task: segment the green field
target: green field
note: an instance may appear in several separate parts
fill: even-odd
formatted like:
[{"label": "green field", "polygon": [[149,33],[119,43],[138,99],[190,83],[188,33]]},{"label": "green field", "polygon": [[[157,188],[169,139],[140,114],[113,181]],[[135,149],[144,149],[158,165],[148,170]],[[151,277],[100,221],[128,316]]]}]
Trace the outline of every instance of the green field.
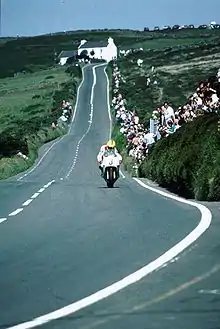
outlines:
[{"label": "green field", "polygon": [[51,69],[39,71],[32,74],[21,74],[13,78],[0,79],[0,133],[7,128],[13,129],[16,125],[16,121],[21,119],[24,120],[29,120],[37,116],[39,117],[43,117],[53,108],[53,95],[55,90],[60,90],[62,87],[62,83],[69,81],[70,77],[68,73],[66,73],[64,68],[55,68]]},{"label": "green field", "polygon": [[[50,141],[66,133],[66,127],[53,130],[50,125],[57,120],[62,112],[60,105],[63,99],[68,100],[74,105],[75,103],[77,88],[81,78],[81,69],[78,67],[72,67],[68,69],[59,67],[55,67],[37,71],[34,73],[21,73],[12,78],[8,78],[0,79],[0,146],[3,154],[9,154],[0,158],[0,179],[6,178],[27,169],[35,161],[39,147],[45,143]],[[25,160],[15,155],[11,156],[9,155],[11,151],[25,149],[27,144],[28,150],[28,160]]]},{"label": "green field", "polygon": [[[185,39],[163,38],[159,38],[154,40],[148,39],[150,40],[144,40],[140,42],[134,43],[132,46],[132,48],[136,48],[136,49],[140,48],[147,49],[160,49],[168,47],[194,44],[198,44],[202,42],[203,40],[204,39],[197,38]],[[122,49],[127,49],[128,47],[124,46],[126,47],[122,47]]]}]

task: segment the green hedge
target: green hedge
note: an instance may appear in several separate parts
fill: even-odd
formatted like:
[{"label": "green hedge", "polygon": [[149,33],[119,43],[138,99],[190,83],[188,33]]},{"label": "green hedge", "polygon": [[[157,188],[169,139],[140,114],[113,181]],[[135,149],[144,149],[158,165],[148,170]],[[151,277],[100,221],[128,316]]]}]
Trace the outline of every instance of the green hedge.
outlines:
[{"label": "green hedge", "polygon": [[142,164],[139,169],[139,173],[140,177],[148,177],[153,180],[158,182],[161,186],[167,188],[173,192],[188,198],[194,198],[198,200],[216,201],[220,199],[220,134],[217,129],[219,117],[214,114],[208,114],[197,118],[192,122],[184,125],[174,134],[157,142],[146,160]]}]

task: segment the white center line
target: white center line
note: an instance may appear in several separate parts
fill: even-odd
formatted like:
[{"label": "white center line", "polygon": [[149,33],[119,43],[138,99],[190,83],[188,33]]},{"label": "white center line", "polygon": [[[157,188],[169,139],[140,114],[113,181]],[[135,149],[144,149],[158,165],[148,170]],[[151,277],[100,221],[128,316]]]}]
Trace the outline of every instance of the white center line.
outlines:
[{"label": "white center line", "polygon": [[53,180],[43,186],[44,189],[49,187],[51,184],[55,182],[55,180]]},{"label": "white center line", "polygon": [[31,197],[31,199],[35,199],[36,198],[41,194],[37,192],[38,193],[34,193]]},{"label": "white center line", "polygon": [[42,193],[45,189],[46,188],[41,188],[37,191],[40,193]]},{"label": "white center line", "polygon": [[[41,188],[37,191],[39,192],[34,193],[30,198],[23,202],[22,206],[24,207],[27,206],[35,199],[40,195],[40,193],[44,192],[49,186],[55,182],[55,180],[53,180],[51,181],[44,185],[45,186]],[[8,216],[15,216],[21,212],[22,212],[24,208],[17,208],[17,209],[10,213]],[[5,216],[4,218],[0,218],[0,224],[8,219]]]},{"label": "white center line", "polygon": [[75,119],[76,114],[76,110],[78,106],[79,98],[80,91],[83,85],[85,78],[85,76],[84,71],[87,66],[90,66],[90,64],[86,65],[82,68],[82,79],[80,84],[78,87],[76,99],[75,107],[71,122],[70,126],[69,127],[68,133],[63,136],[59,139],[54,141],[52,144],[42,156],[36,164],[36,165],[23,175],[17,179],[19,181],[26,177],[34,171],[35,171],[35,169],[39,167],[39,166],[47,155],[53,148],[53,147],[59,143],[69,135],[72,129],[73,124]]},{"label": "white center line", "polygon": [[33,200],[34,199],[29,199],[23,203],[22,206],[26,206],[30,204]]},{"label": "white center line", "polygon": [[21,212],[22,210],[23,212],[23,208],[19,208],[9,214],[9,216],[14,216]]},{"label": "white center line", "polygon": [[94,90],[96,83],[97,80],[96,73],[95,69],[104,65],[106,65],[106,63],[102,64],[96,65],[92,67],[93,75],[93,82],[91,90],[90,105],[90,111],[89,115],[90,119],[88,121],[89,124],[87,129],[86,131],[79,141],[78,141],[75,154],[72,165],[71,166],[68,172],[65,177],[66,179],[69,178],[70,175],[75,167],[77,161],[79,149],[81,143],[87,135],[89,132],[91,128],[93,120],[94,106],[93,101],[94,103]]}]

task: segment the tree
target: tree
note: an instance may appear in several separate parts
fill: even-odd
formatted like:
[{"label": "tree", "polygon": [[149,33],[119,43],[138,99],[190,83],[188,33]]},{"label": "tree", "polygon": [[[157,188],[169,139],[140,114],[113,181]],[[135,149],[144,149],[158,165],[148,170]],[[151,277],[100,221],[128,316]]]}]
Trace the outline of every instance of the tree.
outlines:
[{"label": "tree", "polygon": [[69,64],[70,65],[75,62],[75,56],[71,56],[73,57],[69,57],[66,62],[66,64]]},{"label": "tree", "polygon": [[80,53],[81,58],[86,58],[88,55],[88,51],[86,49],[84,50]]}]

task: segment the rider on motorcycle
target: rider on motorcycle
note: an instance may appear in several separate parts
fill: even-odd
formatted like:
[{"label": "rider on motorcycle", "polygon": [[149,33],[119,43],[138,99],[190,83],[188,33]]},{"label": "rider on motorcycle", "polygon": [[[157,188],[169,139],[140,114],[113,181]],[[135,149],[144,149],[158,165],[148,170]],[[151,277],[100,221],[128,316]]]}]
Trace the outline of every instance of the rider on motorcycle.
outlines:
[{"label": "rider on motorcycle", "polygon": [[[122,161],[122,157],[119,153],[116,147],[116,144],[114,140],[109,140],[106,144],[102,145],[99,152],[97,156],[97,160],[99,164],[99,168],[101,172],[101,177],[103,174],[103,168],[102,163],[104,154],[106,155],[111,152],[113,152],[118,158],[120,165]],[[118,169],[119,171],[119,166]]]}]

